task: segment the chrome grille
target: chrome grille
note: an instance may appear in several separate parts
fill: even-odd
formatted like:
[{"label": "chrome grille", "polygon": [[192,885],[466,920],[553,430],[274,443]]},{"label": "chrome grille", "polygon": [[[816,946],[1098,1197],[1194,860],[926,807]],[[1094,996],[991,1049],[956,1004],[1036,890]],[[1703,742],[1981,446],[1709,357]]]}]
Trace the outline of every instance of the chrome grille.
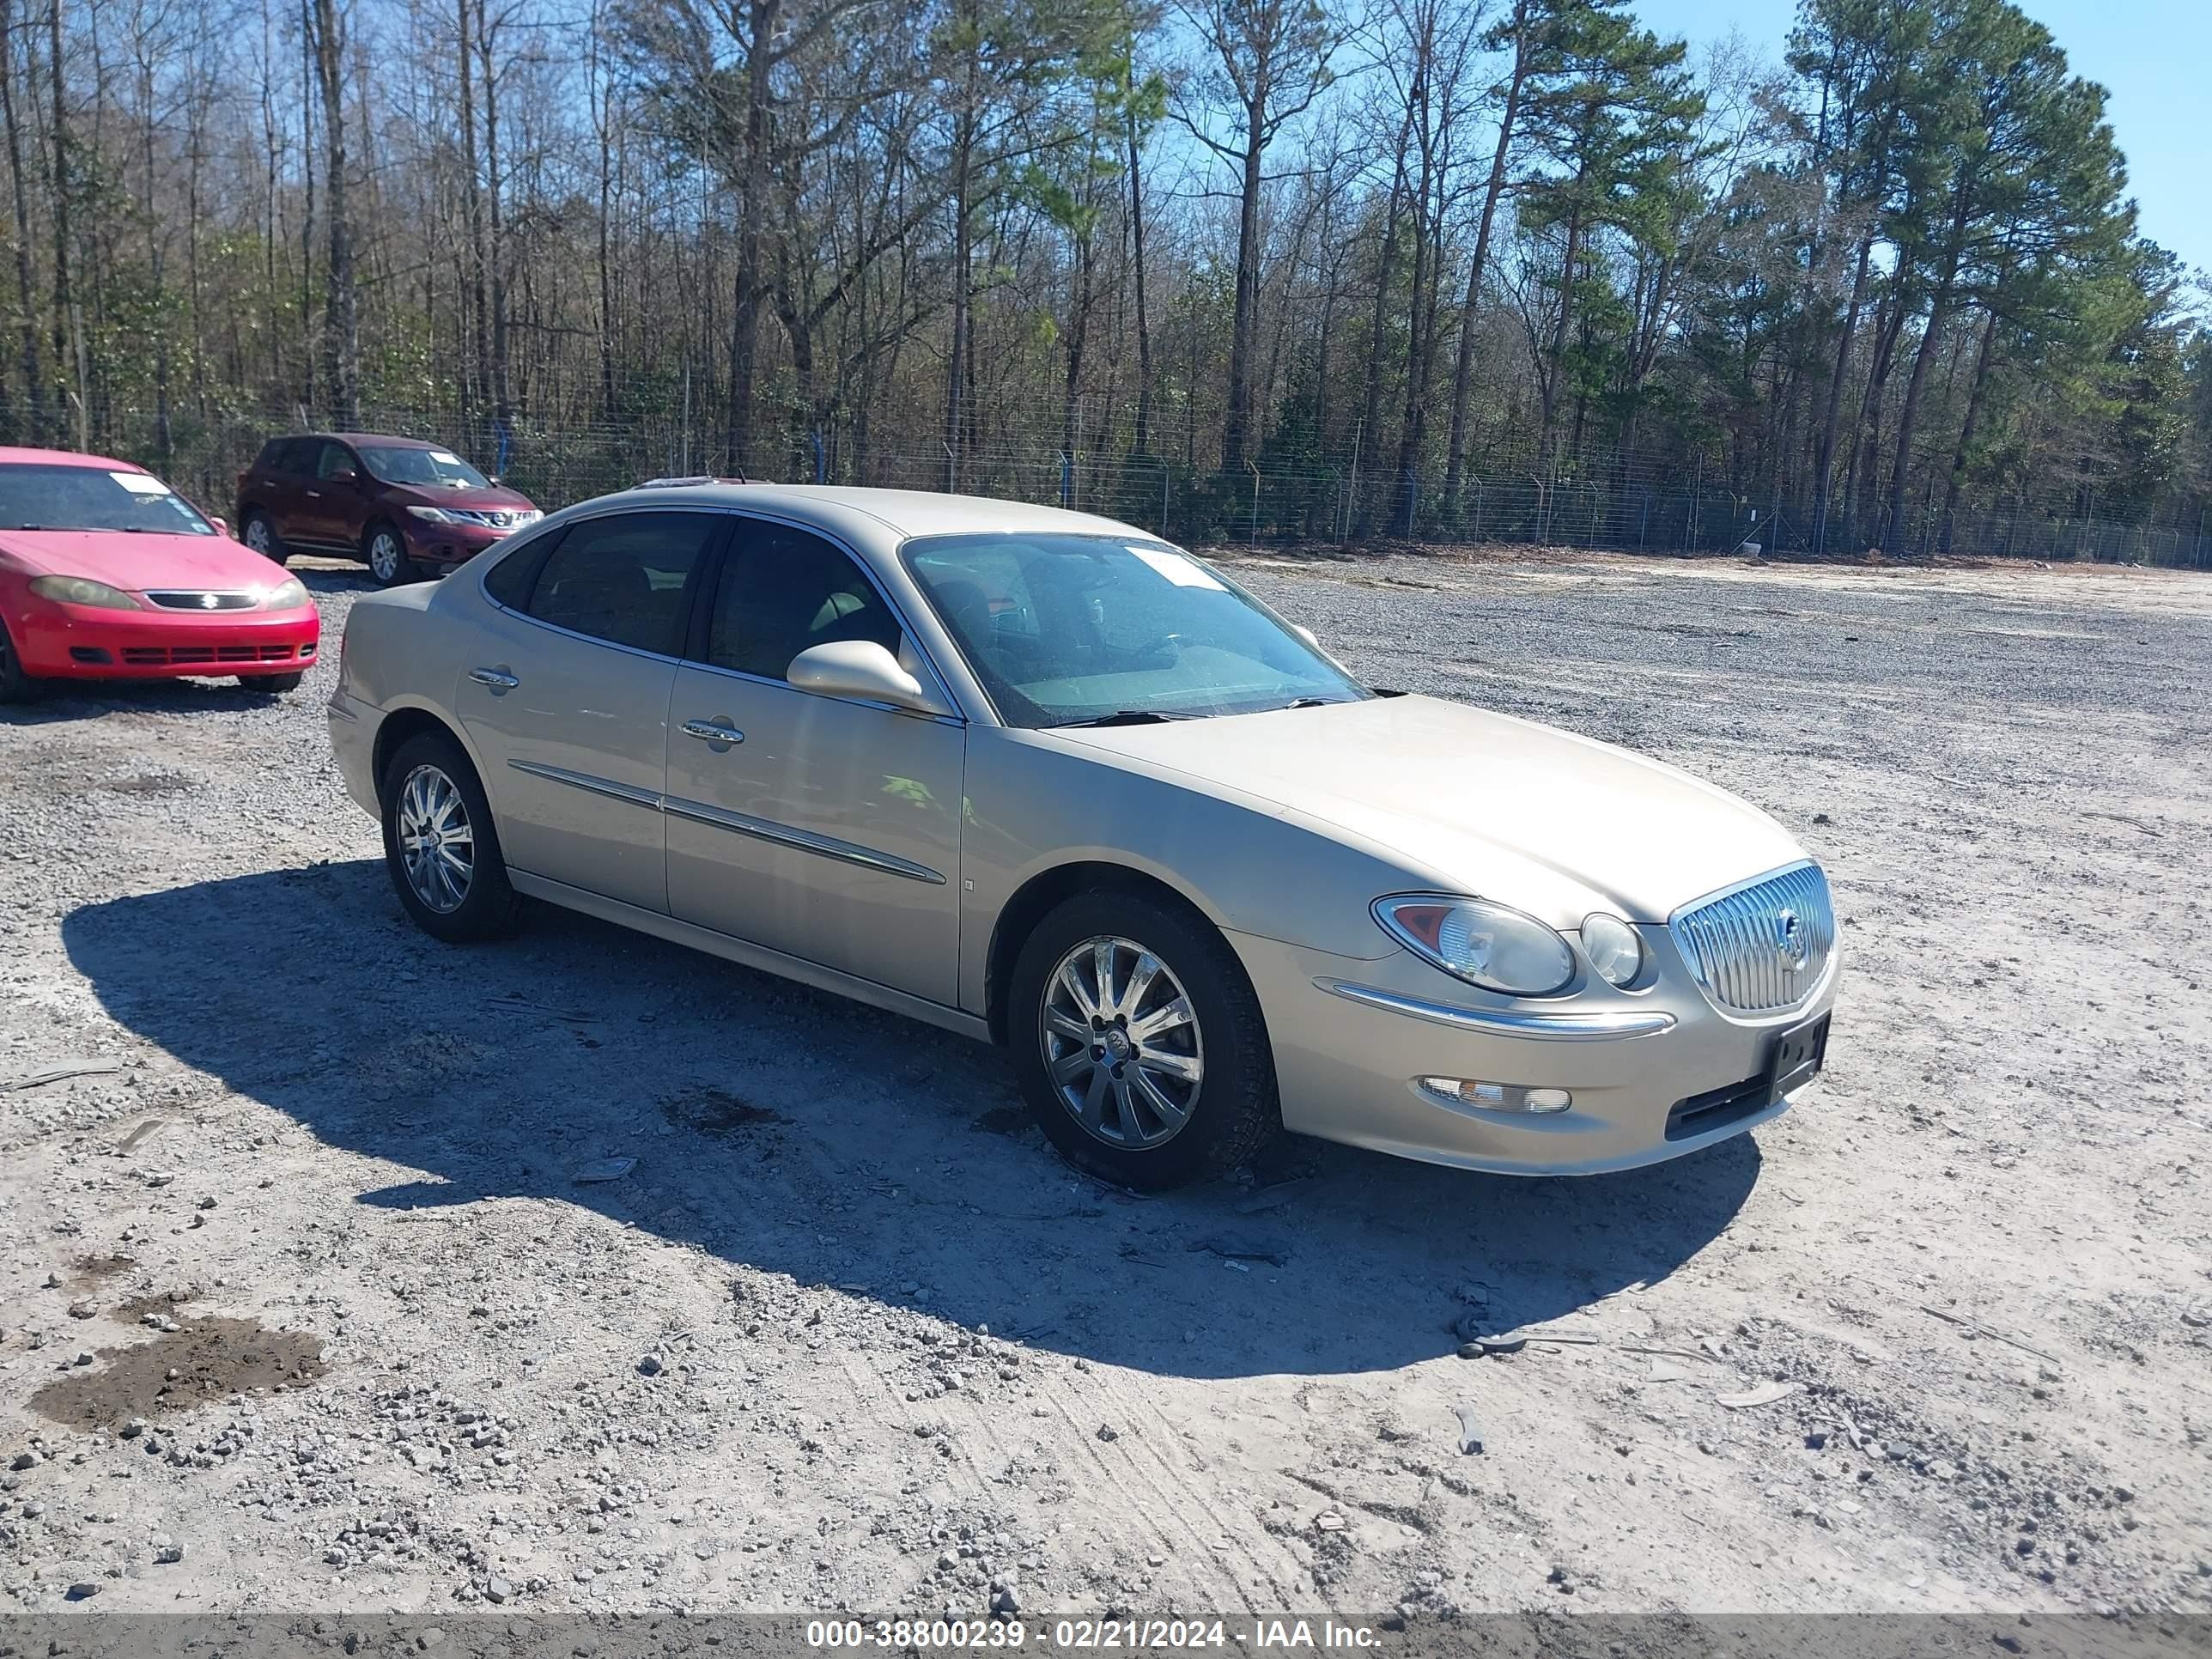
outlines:
[{"label": "chrome grille", "polygon": [[145,597],[155,605],[162,608],[188,611],[233,611],[253,608],[258,602],[258,596],[252,592],[193,590],[150,590]]},{"label": "chrome grille", "polygon": [[1824,981],[1835,951],[1835,922],[1828,885],[1818,865],[1807,861],[1697,902],[1674,913],[1668,926],[1679,949],[1711,1000],[1726,1010],[1749,1014],[1781,1013],[1803,1004]]},{"label": "chrome grille", "polygon": [[445,510],[458,519],[493,528],[515,528],[533,521],[539,514],[528,509],[477,510],[453,507]]}]

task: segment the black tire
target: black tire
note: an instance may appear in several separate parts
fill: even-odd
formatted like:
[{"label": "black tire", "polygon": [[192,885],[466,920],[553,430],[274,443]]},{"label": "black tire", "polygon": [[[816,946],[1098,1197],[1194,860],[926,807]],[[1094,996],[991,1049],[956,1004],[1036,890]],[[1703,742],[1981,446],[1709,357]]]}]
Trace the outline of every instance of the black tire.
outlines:
[{"label": "black tire", "polygon": [[[1237,956],[1214,927],[1186,908],[1139,891],[1106,885],[1089,888],[1064,901],[1041,921],[1021,948],[1008,988],[1007,1032],[1021,1091],[1040,1128],[1070,1163],[1111,1182],[1139,1190],[1161,1190],[1230,1171],[1251,1158],[1281,1127],[1272,1049],[1259,1002]],[[1064,958],[1102,939],[1121,941],[1156,957],[1194,1015],[1195,1030],[1186,1037],[1160,1039],[1186,1047],[1202,1066],[1179,1128],[1165,1129],[1166,1117],[1121,1098],[1117,1067],[1107,1086],[1122,1103],[1103,1100],[1100,1127],[1086,1127],[1053,1079],[1048,1052],[1048,997]],[[1146,1129],[1165,1137],[1150,1144],[1128,1145],[1133,1121],[1141,1139]],[[1061,1055],[1063,1062],[1080,1066],[1074,1045]],[[1052,1038],[1066,1047],[1065,1030],[1053,1027]],[[1084,981],[1095,993],[1097,975]]]},{"label": "black tire", "polygon": [[43,693],[44,683],[25,672],[4,620],[0,620],[0,705],[20,704],[34,701]]},{"label": "black tire", "polygon": [[426,580],[426,575],[407,551],[404,537],[396,526],[386,520],[371,524],[362,538],[361,556],[374,579],[383,587],[392,587]]},{"label": "black tire", "polygon": [[[393,754],[384,773],[380,789],[387,870],[403,908],[423,931],[447,943],[469,943],[501,937],[514,930],[522,903],[508,880],[489,804],[474,769],[456,741],[443,732],[430,732],[409,738]],[[402,818],[410,781],[425,771],[443,778],[457,793],[471,840],[470,872],[462,896],[450,908],[441,908],[425,898],[410,877],[403,844]]]},{"label": "black tire", "polygon": [[244,675],[237,677],[240,686],[250,693],[268,696],[281,696],[295,690],[302,684],[305,674],[299,672],[283,674],[264,675]]},{"label": "black tire", "polygon": [[239,540],[280,568],[288,564],[290,550],[276,534],[273,522],[265,513],[255,508],[247,510],[240,518]]}]

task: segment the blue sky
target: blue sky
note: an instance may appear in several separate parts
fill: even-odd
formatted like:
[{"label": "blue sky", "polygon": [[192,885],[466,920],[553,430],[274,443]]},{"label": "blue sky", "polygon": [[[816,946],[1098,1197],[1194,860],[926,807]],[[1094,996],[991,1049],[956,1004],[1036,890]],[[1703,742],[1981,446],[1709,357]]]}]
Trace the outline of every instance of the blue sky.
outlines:
[{"label": "blue sky", "polygon": [[[2128,161],[2130,190],[2139,204],[2142,231],[2191,265],[2212,272],[2212,98],[2206,94],[2204,77],[2212,62],[2212,0],[2014,0],[2050,29],[2077,72],[2103,84],[2109,91],[2108,115]],[[1796,10],[1791,0],[1635,0],[1647,27],[1700,44],[1736,32],[1778,63]]]}]

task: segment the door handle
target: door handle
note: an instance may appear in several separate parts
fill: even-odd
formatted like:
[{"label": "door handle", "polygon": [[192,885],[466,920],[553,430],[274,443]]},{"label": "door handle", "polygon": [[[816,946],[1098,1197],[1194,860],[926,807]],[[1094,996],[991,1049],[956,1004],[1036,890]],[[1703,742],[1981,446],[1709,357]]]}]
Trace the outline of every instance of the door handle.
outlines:
[{"label": "door handle", "polygon": [[319,499],[321,495],[320,490],[308,489],[304,492],[309,498]]},{"label": "door handle", "polygon": [[686,735],[705,741],[720,749],[744,742],[744,733],[721,719],[712,720],[693,720],[685,721],[681,728]]},{"label": "door handle", "polygon": [[477,667],[469,671],[468,678],[490,689],[495,696],[520,686],[519,678],[501,668]]}]

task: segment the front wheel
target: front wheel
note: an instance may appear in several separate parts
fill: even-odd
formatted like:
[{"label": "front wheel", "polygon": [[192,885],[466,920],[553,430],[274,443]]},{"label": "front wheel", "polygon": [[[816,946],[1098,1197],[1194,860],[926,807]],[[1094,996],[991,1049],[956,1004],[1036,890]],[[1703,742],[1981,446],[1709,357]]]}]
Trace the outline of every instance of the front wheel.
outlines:
[{"label": "front wheel", "polygon": [[1154,1191],[1228,1171],[1250,1158],[1280,1126],[1272,1050],[1256,996],[1232,950],[1205,920],[1146,895],[1101,886],[1076,894],[1048,914],[1022,948],[1009,986],[1009,1034],[1022,1091],[1041,1130],[1077,1166],[1129,1188]]},{"label": "front wheel", "polygon": [[32,702],[41,693],[42,683],[25,672],[3,618],[0,620],[0,705]]},{"label": "front wheel", "polygon": [[389,587],[422,578],[408,553],[401,533],[390,524],[380,524],[373,527],[366,540],[363,556],[370,572],[380,586]]},{"label": "front wheel", "polygon": [[511,931],[518,917],[521,901],[509,883],[488,802],[472,765],[454,739],[442,732],[426,732],[403,742],[385,770],[381,789],[383,828],[388,872],[404,908],[422,930],[447,942],[463,943],[495,938]]}]

